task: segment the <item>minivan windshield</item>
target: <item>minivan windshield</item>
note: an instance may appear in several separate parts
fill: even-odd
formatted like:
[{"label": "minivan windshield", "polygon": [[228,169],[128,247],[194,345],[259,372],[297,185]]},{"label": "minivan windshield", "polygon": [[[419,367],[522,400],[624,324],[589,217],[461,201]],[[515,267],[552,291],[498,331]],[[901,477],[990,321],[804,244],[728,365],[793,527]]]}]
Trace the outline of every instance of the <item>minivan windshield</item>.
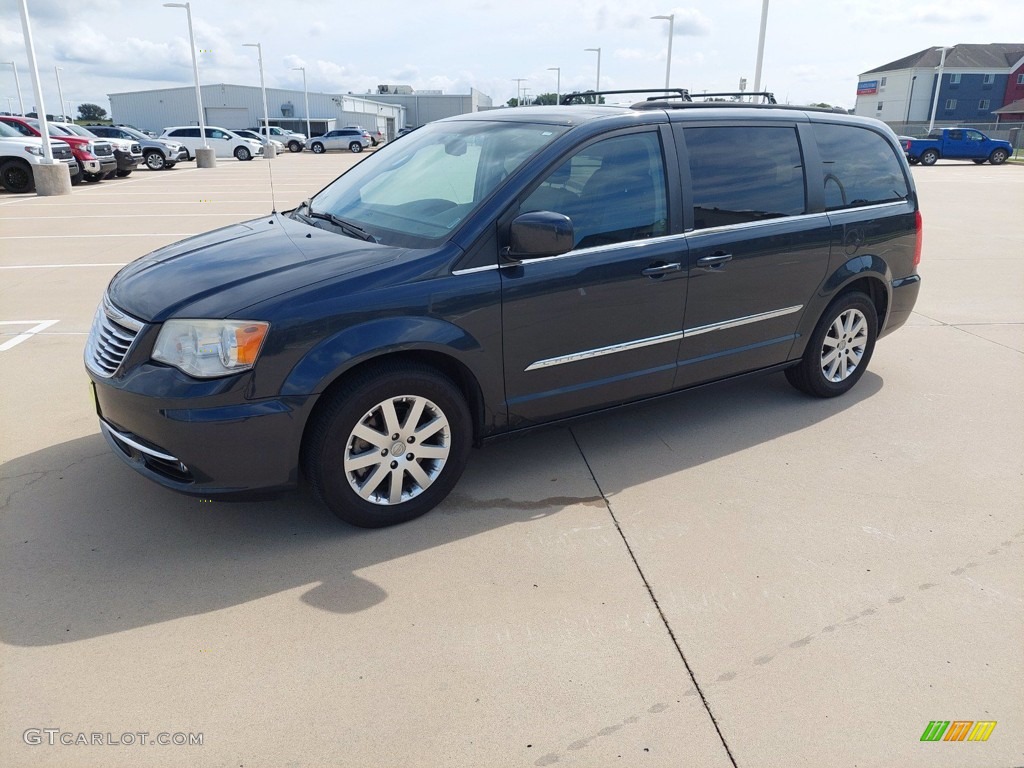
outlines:
[{"label": "minivan windshield", "polygon": [[411,247],[433,247],[446,239],[494,190],[500,183],[545,146],[568,129],[564,126],[500,121],[443,121],[426,125],[361,162],[311,199],[309,209],[342,219],[369,233],[378,243]]}]

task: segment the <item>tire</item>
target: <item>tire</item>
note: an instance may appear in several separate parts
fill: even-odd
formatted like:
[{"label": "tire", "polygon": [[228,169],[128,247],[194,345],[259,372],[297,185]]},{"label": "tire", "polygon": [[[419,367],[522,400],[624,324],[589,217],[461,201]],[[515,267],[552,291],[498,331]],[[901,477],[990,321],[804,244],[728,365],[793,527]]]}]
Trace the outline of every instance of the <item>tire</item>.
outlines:
[{"label": "tire", "polygon": [[987,161],[984,159],[974,159],[971,161],[975,164],[980,165],[985,163]]},{"label": "tire", "polygon": [[870,298],[862,292],[848,292],[837,297],[824,312],[809,341],[803,357],[799,363],[785,371],[788,381],[799,390],[810,395],[823,398],[839,396],[850,390],[864,374],[872,355],[877,335],[877,312]]},{"label": "tire", "polygon": [[129,176],[132,172],[132,170],[118,170],[115,177],[122,178]]},{"label": "tire", "polygon": [[156,150],[146,153],[145,158],[145,165],[151,170],[162,170],[166,168],[172,167],[173,164],[168,164],[163,154]]},{"label": "tire", "polygon": [[354,141],[350,143],[349,148],[352,153],[359,153],[363,151],[363,147],[361,143]]},{"label": "tire", "polygon": [[910,165],[916,165],[920,163],[920,160],[917,158],[908,158],[908,161]]},{"label": "tire", "polygon": [[937,151],[933,149],[923,151],[920,157],[920,163],[925,166],[931,166],[935,164],[939,158],[939,155]]},{"label": "tire", "polygon": [[[302,467],[317,497],[344,521],[358,527],[377,528],[405,522],[425,514],[445,498],[457,482],[465,466],[472,441],[472,420],[462,393],[451,380],[430,367],[414,364],[385,363],[361,371],[333,392],[313,418],[305,440]],[[430,452],[428,457],[416,456],[418,451]]]},{"label": "tire", "polygon": [[288,142],[288,148],[290,152],[297,153],[303,151],[303,144],[296,140],[292,140]]},{"label": "tire", "polygon": [[84,173],[82,169],[81,165],[79,165],[79,169],[77,173],[71,175],[71,182],[73,186],[79,185],[84,179]]},{"label": "tire", "polygon": [[29,163],[12,159],[0,163],[0,185],[9,192],[19,194],[32,192],[35,188],[33,171]]},{"label": "tire", "polygon": [[1008,154],[1005,149],[997,148],[991,154],[988,159],[992,165],[1001,165],[1007,160]]},{"label": "tire", "polygon": [[101,181],[104,177],[104,174],[90,173],[87,172],[82,174],[85,181],[93,183]]},{"label": "tire", "polygon": [[234,151],[234,155],[237,160],[242,161],[248,161],[252,159],[252,153],[248,148],[243,146],[238,146]]},{"label": "tire", "polygon": [[321,154],[325,152],[325,146],[319,142],[315,142],[311,145],[311,149],[314,154]]}]

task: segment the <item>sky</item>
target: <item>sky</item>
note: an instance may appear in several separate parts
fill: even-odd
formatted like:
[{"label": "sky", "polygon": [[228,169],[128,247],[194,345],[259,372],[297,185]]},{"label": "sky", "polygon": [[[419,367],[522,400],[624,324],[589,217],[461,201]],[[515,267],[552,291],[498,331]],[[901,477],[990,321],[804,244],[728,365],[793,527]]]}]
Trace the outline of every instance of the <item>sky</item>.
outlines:
[{"label": "sky", "polygon": [[[562,92],[595,87],[597,54],[584,49],[601,47],[601,88],[657,88],[665,84],[669,23],[650,16],[675,14],[670,84],[696,91],[736,91],[743,76],[753,89],[762,0],[698,0],[675,6],[671,0],[501,0],[459,0],[339,2],[335,0],[192,0],[192,15],[202,83],[260,84],[255,50],[242,44],[262,43],[267,86],[302,89],[302,72],[291,68],[305,66],[309,92],[366,94],[380,84],[398,84],[450,93],[468,93],[471,86],[491,97],[496,106],[517,95],[517,77],[529,96],[556,91],[559,67]],[[1024,38],[1024,3],[980,1],[919,3],[872,0],[770,0],[761,89],[773,91],[780,102],[803,104],[824,102],[849,108],[855,104],[858,74],[926,48],[959,43],[1015,43]],[[59,112],[55,68],[59,66],[65,104],[96,103],[110,112],[108,93],[193,85],[185,10],[163,7],[161,0],[27,0],[46,111]],[[19,109],[11,60],[16,63],[27,110],[35,104],[19,10],[20,0],[0,0],[0,110]]]}]

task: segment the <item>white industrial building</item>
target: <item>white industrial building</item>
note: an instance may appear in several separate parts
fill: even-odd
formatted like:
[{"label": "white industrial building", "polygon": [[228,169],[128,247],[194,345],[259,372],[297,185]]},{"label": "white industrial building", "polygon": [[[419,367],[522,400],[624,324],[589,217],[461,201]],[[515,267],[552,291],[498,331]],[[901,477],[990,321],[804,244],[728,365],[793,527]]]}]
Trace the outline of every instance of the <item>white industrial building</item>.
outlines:
[{"label": "white industrial building", "polygon": [[[396,136],[398,130],[408,124],[405,108],[400,104],[387,103],[349,94],[333,94],[308,92],[309,117],[311,135],[320,135],[334,128],[353,125],[380,132],[390,139]],[[141,130],[161,133],[166,127],[199,124],[194,86],[108,94],[113,122],[135,126]],[[230,129],[252,128],[261,124],[265,115],[260,87],[228,84],[214,84],[201,86],[205,124]],[[306,96],[302,90],[266,88],[270,124],[310,135],[307,130]]]},{"label": "white industrial building", "polygon": [[471,87],[469,94],[445,94],[440,91],[415,91],[410,86],[400,85],[378,85],[377,94],[366,97],[382,102],[399,105],[406,109],[408,127],[418,127],[435,120],[455,115],[482,111],[493,107],[491,97]]}]

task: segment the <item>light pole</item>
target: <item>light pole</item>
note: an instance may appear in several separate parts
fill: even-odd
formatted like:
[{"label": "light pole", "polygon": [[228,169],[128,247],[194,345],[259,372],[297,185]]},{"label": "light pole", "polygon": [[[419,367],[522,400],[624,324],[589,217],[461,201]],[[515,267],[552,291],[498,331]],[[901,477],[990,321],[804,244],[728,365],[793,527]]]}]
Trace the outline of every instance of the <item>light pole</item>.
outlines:
[{"label": "light pole", "polygon": [[529,106],[528,95],[528,89],[524,87],[522,93],[523,97],[523,101],[524,105]]},{"label": "light pole", "polygon": [[22,117],[25,114],[24,105],[16,63],[14,61],[10,61],[14,74],[19,103],[19,107],[21,111]]},{"label": "light pole", "polygon": [[293,67],[292,70],[301,70],[303,74],[304,100],[305,108],[305,113],[307,129],[307,139],[312,137],[308,103],[308,94],[306,76],[306,71],[305,67]]},{"label": "light pole", "polygon": [[556,71],[557,75],[556,96],[556,105],[560,103],[560,67],[549,67],[548,70],[551,71]]},{"label": "light pole", "polygon": [[763,0],[760,27],[755,73],[754,92],[756,93],[761,91],[761,81],[764,47],[766,34],[766,30],[769,0]]},{"label": "light pole", "polygon": [[517,83],[517,87],[516,106],[522,106],[522,90],[521,83],[528,80],[524,78],[514,78],[511,80]]},{"label": "light pole", "polygon": [[672,47],[674,32],[674,14],[668,15],[657,15],[649,18],[656,20],[667,20],[669,23],[669,32],[666,70],[665,85],[666,91],[670,86],[672,51]]},{"label": "light pole", "polygon": [[190,6],[189,2],[184,3],[163,3],[164,7],[175,8],[183,8],[186,10],[194,74],[197,107],[200,132],[202,136],[204,149],[210,149],[206,135],[205,122],[201,97],[200,83],[196,49],[195,44]]},{"label": "light pole", "polygon": [[[256,47],[258,52],[258,61],[260,77],[264,114],[265,137],[267,141],[265,156],[269,153],[274,152],[273,146],[270,141],[269,122],[269,112],[265,84],[261,43],[243,44],[243,47]],[[271,154],[270,157],[275,156]]]},{"label": "light pole", "polygon": [[601,47],[595,48],[587,48],[583,50],[591,52],[597,52],[597,66],[596,85],[595,90],[600,92],[600,84],[601,62]]},{"label": "light pole", "polygon": [[929,123],[929,135],[934,127],[935,118],[941,87],[941,83],[944,70],[944,64],[947,48],[942,46],[935,88]]},{"label": "light pole", "polygon": [[[61,67],[55,65],[55,73],[61,110],[63,112],[65,112],[65,101],[63,96],[62,87],[60,76]],[[65,123],[67,120],[67,116],[65,113],[63,116]]]}]

